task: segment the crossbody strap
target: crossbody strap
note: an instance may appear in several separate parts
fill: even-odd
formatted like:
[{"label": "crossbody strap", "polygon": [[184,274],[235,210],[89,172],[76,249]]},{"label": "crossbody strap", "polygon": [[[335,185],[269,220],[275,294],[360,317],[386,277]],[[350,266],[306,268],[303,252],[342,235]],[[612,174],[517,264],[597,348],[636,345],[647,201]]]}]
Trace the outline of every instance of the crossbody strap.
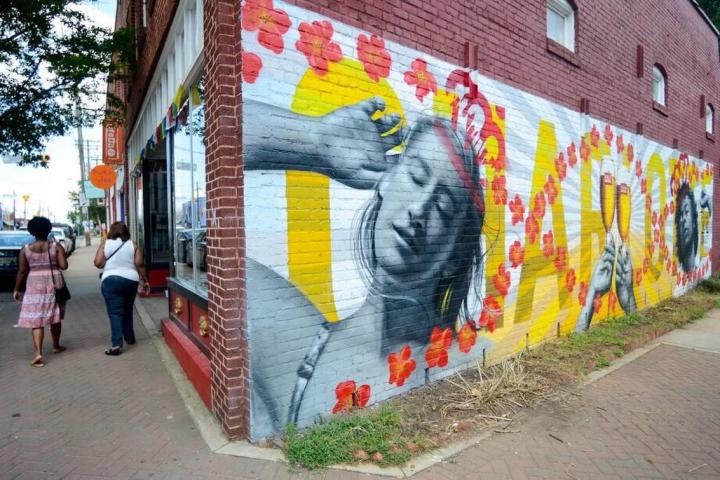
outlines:
[{"label": "crossbody strap", "polygon": [[47,245],[47,247],[48,259],[51,273],[51,277],[54,289],[55,288],[57,288],[55,281],[54,273],[53,268],[52,261],[50,253],[50,243],[48,240]]},{"label": "crossbody strap", "polygon": [[128,240],[124,241],[123,240],[122,244],[107,257],[106,257],[105,261],[107,264],[107,261],[115,255],[124,245],[127,241]]}]

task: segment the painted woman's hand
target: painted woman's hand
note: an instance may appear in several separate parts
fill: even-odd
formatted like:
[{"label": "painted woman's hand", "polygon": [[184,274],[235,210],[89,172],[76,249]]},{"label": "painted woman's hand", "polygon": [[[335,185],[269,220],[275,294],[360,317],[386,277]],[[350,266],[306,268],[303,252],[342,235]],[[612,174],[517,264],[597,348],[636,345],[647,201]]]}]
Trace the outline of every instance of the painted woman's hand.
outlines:
[{"label": "painted woman's hand", "polygon": [[615,279],[616,291],[619,303],[626,314],[633,313],[637,310],[633,287],[633,271],[630,253],[627,247],[624,244],[620,246],[617,259],[617,266]]},{"label": "painted woman's hand", "polygon": [[591,300],[596,295],[602,295],[608,292],[611,286],[616,254],[616,248],[612,236],[608,235],[605,248],[597,264],[590,280],[590,289],[594,295],[587,297]]},{"label": "painted woman's hand", "polygon": [[398,114],[381,115],[386,109],[385,101],[377,96],[359,103],[339,109],[321,118],[321,133],[318,147],[325,150],[324,155],[328,171],[322,172],[333,179],[353,188],[364,189],[371,189],[378,183],[384,172],[394,165],[396,156],[386,156],[386,152],[401,143],[404,135],[402,117]]}]

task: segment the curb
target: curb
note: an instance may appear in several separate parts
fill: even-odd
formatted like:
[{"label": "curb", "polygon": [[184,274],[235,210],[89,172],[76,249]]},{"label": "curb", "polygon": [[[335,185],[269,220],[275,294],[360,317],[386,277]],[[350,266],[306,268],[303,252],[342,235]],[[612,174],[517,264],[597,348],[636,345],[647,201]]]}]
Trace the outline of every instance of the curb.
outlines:
[{"label": "curb", "polygon": [[[259,447],[245,441],[229,441],[213,415],[208,410],[163,339],[161,333],[157,328],[141,301],[136,301],[135,308],[142,324],[159,354],[178,391],[189,414],[209,449],[214,453],[261,460],[287,463],[284,453],[280,449]],[[406,478],[427,469],[452,457],[490,437],[492,431],[484,431],[467,439],[453,443],[447,446],[422,455],[410,461],[410,466],[383,468],[373,464],[344,465],[332,465],[325,469],[397,478]],[[579,384],[578,389],[582,389],[666,343],[660,337],[648,345],[636,349],[621,358],[616,360],[608,367],[590,373],[584,381]]]}]

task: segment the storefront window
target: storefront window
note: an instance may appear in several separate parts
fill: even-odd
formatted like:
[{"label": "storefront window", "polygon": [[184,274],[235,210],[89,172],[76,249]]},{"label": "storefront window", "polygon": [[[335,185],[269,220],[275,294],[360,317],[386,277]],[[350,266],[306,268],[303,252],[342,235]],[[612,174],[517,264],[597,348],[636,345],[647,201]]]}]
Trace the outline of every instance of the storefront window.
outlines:
[{"label": "storefront window", "polygon": [[174,265],[175,277],[184,284],[205,294],[207,286],[206,260],[207,256],[206,235],[206,194],[204,128],[204,111],[203,92],[202,83],[191,90],[190,98],[186,101],[178,114],[172,141],[172,168],[174,232]]}]

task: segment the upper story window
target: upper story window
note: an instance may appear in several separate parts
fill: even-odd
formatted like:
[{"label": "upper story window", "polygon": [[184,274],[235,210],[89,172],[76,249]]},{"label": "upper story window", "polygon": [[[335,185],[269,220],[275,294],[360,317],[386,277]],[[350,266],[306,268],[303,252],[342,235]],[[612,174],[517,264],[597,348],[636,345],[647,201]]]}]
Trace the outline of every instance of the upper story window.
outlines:
[{"label": "upper story window", "polygon": [[547,0],[547,37],[573,52],[575,51],[575,11],[572,5],[566,0]]},{"label": "upper story window", "polygon": [[659,105],[666,106],[666,76],[661,66],[656,64],[653,68],[653,101],[659,104]]},{"label": "upper story window", "polygon": [[714,133],[714,108],[709,102],[705,107],[705,116],[706,124],[705,128],[707,133],[711,135]]}]

